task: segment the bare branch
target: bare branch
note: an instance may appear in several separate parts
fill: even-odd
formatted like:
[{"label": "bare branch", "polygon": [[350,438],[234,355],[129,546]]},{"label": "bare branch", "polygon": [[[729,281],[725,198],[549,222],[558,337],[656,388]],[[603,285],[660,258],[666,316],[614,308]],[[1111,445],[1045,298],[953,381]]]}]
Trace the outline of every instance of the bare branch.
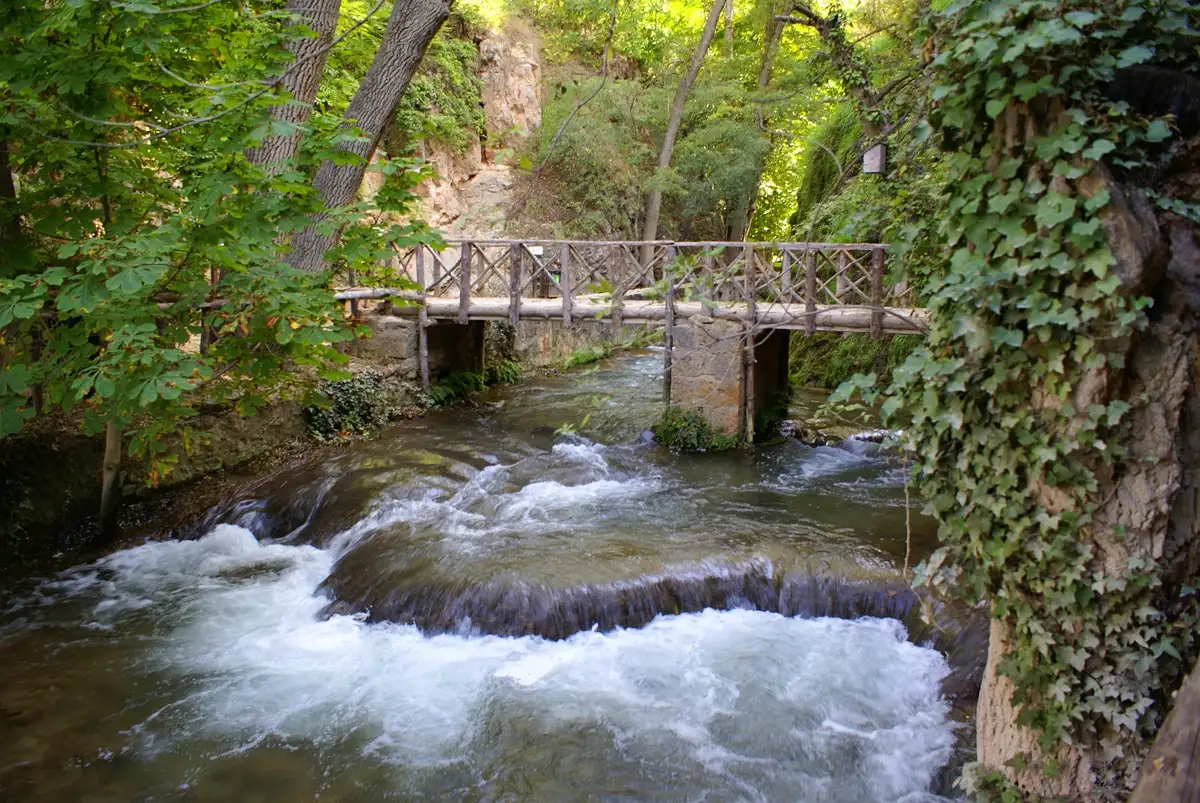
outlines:
[{"label": "bare branch", "polygon": [[141,6],[135,6],[125,3],[115,2],[111,4],[115,7],[133,13],[153,15],[164,15],[178,13],[183,13],[201,10],[217,4],[224,0],[209,0],[209,2],[191,6],[160,9]]},{"label": "bare branch", "polygon": [[98,125],[114,127],[131,128],[145,127],[160,131],[164,130],[164,127],[155,123],[144,121],[122,122],[105,120],[88,116],[81,113],[72,108],[60,99],[58,99],[59,105],[72,116],[82,121]]}]

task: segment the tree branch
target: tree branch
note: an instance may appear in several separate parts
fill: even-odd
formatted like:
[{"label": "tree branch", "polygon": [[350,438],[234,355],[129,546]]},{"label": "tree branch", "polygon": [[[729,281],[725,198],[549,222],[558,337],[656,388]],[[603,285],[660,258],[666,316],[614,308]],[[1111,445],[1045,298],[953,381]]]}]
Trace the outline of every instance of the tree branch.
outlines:
[{"label": "tree branch", "polygon": [[133,6],[129,4],[116,2],[111,4],[115,7],[133,13],[142,13],[150,15],[164,15],[178,13],[183,13],[201,10],[217,4],[224,0],[209,0],[209,2],[191,6],[161,9],[155,8],[152,9],[140,6]]}]

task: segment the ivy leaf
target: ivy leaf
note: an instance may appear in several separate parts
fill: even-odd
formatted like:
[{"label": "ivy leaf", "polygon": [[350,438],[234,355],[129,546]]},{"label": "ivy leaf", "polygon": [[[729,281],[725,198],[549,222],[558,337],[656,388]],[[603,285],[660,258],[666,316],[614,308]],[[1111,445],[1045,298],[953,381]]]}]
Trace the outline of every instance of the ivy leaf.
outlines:
[{"label": "ivy leaf", "polygon": [[990,37],[981,37],[975,41],[973,49],[975,57],[978,61],[985,61],[998,49],[998,45],[994,38]]},{"label": "ivy leaf", "polygon": [[993,346],[1007,345],[1013,348],[1019,348],[1024,342],[1024,334],[1018,330],[1004,327],[997,327],[992,330],[991,339]]},{"label": "ivy leaf", "polygon": [[1147,47],[1139,45],[1135,45],[1125,49],[1117,55],[1117,68],[1123,68],[1144,63],[1150,60],[1154,55],[1154,51]]},{"label": "ivy leaf", "polygon": [[997,117],[1004,111],[1008,104],[1008,100],[1006,99],[995,99],[989,100],[986,104],[985,109],[990,118],[994,119]]},{"label": "ivy leaf", "polygon": [[1099,19],[1099,15],[1095,13],[1087,11],[1074,11],[1064,15],[1066,20],[1076,27],[1081,28],[1091,24]]},{"label": "ivy leaf", "polygon": [[1116,149],[1116,145],[1109,140],[1098,140],[1082,152],[1083,159],[1097,160]]},{"label": "ivy leaf", "polygon": [[1147,128],[1145,138],[1152,143],[1158,143],[1171,137],[1171,129],[1165,120],[1157,119],[1150,123]]},{"label": "ivy leaf", "polygon": [[1072,218],[1075,212],[1076,198],[1059,193],[1049,193],[1038,202],[1035,215],[1035,221],[1039,227],[1051,229]]}]

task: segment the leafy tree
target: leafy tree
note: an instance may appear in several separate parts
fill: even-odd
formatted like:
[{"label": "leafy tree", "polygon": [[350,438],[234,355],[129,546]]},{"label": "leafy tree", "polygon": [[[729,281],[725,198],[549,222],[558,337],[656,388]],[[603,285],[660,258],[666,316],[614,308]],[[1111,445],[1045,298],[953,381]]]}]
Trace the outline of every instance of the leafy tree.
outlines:
[{"label": "leafy tree", "polygon": [[[152,482],[171,469],[174,445],[188,450],[199,436],[185,425],[202,404],[228,404],[250,415],[276,394],[302,394],[313,376],[338,377],[336,344],[354,336],[330,291],[331,275],[298,271],[285,262],[285,239],[319,213],[347,234],[332,256],[343,269],[374,270],[391,244],[431,237],[420,224],[389,224],[386,214],[405,211],[416,167],[402,161],[378,166],[393,179],[376,200],[327,209],[308,176],[322,160],[361,161],[343,149],[336,122],[318,114],[308,126],[279,113],[288,96],[279,84],[309,33],[277,5],[231,2],[176,8],[145,3],[22,0],[10,5],[0,25],[0,134],[13,188],[0,196],[9,244],[0,271],[0,434],[14,434],[35,416],[65,413],[88,433],[107,433],[102,522],[112,531],[122,451],[148,458]],[[303,138],[295,159],[265,170],[247,157],[271,138]]]}]

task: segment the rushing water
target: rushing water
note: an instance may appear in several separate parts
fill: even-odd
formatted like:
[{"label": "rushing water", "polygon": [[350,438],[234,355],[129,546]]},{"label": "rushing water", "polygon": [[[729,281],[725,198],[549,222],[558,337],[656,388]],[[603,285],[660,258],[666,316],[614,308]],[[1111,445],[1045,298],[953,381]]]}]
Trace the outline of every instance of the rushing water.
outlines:
[{"label": "rushing water", "polygon": [[[955,731],[943,691],[952,667],[915,627],[914,600],[896,574],[906,548],[903,475],[862,441],[812,449],[791,441],[741,454],[674,456],[648,442],[642,432],[658,411],[657,355],[613,359],[594,369],[493,392],[476,407],[434,414],[328,459],[266,478],[211,514],[194,540],[146,543],[8,593],[0,624],[0,800],[373,801],[925,801],[953,750]],[[916,556],[930,547],[929,522],[913,518]]]}]

